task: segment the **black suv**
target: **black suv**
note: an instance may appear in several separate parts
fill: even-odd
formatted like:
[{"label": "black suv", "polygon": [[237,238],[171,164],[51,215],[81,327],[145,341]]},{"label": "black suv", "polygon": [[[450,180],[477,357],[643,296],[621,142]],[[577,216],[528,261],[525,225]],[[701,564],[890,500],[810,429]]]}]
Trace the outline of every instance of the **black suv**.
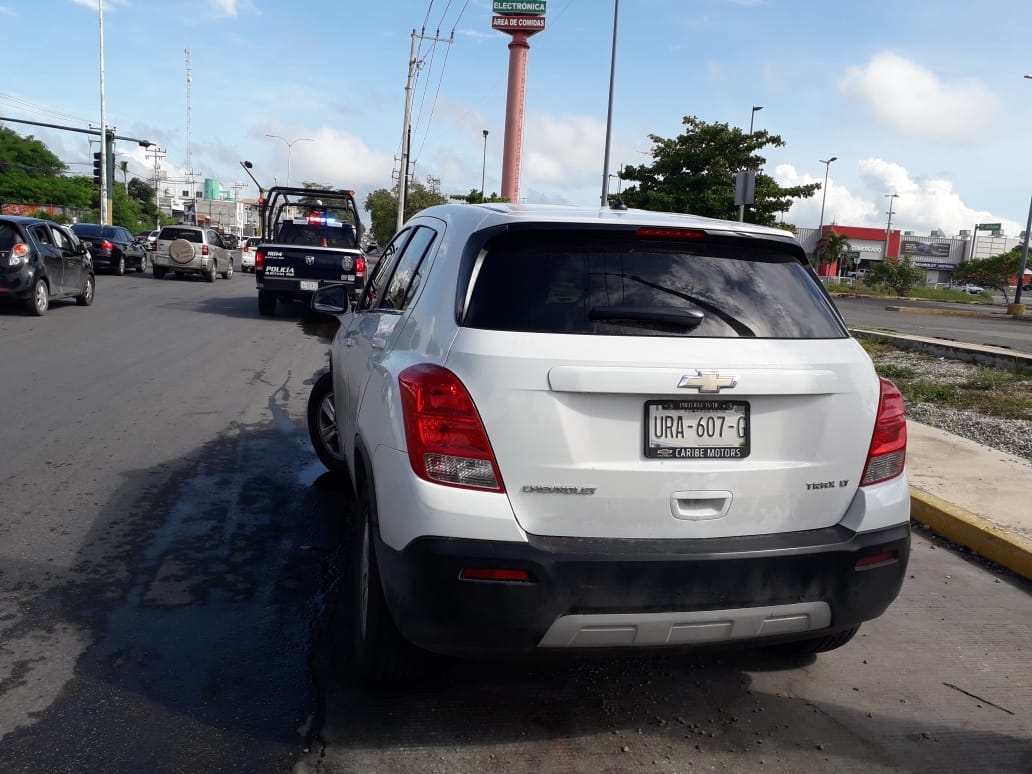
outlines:
[{"label": "black suv", "polygon": [[124,275],[127,268],[134,268],[139,272],[144,272],[148,266],[148,259],[146,249],[129,230],[121,226],[86,223],[78,223],[71,226],[73,231],[86,245],[90,252],[95,269],[106,269],[119,276]]}]

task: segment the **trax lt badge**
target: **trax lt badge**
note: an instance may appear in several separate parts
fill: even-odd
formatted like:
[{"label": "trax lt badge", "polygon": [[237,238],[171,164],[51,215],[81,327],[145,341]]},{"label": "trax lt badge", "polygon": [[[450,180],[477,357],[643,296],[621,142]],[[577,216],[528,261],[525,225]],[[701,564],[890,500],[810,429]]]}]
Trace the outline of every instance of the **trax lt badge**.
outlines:
[{"label": "trax lt badge", "polygon": [[737,384],[738,376],[721,377],[718,371],[708,371],[696,370],[696,376],[682,376],[677,386],[686,389],[695,388],[701,393],[717,393],[724,388],[734,388]]},{"label": "trax lt badge", "polygon": [[314,265],[315,259],[315,257],[311,255],[307,255],[306,254],[305,259],[307,265],[310,266]]}]

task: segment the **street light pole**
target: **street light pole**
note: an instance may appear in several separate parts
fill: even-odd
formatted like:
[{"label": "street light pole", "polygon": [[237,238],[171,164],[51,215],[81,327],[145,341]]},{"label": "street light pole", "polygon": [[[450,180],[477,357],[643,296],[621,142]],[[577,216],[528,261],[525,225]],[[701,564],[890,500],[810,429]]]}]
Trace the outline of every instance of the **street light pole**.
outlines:
[{"label": "street light pole", "polygon": [[481,204],[486,201],[485,185],[486,173],[486,163],[487,141],[488,140],[489,130],[485,129],[483,131],[484,147],[482,169],[481,196]]},{"label": "street light pole", "polygon": [[888,260],[889,254],[889,246],[891,231],[891,225],[893,210],[894,199],[900,197],[896,192],[891,194],[886,194],[885,197],[890,199],[888,214],[888,219],[886,231],[883,260]]},{"label": "street light pole", "polygon": [[827,160],[819,160],[819,162],[825,164],[826,169],[824,183],[822,190],[822,201],[818,233],[818,246],[823,235],[823,223],[825,208],[830,163],[834,162],[837,158],[836,156],[832,156]]},{"label": "street light pole", "polygon": [[266,134],[267,137],[279,139],[287,145],[287,170],[286,183],[289,188],[290,184],[290,172],[291,152],[292,146],[298,142],[305,141],[315,141],[311,138],[298,138],[292,141],[287,140],[281,136],[273,134]]},{"label": "street light pole", "polygon": [[750,136],[753,132],[753,128],[755,113],[763,109],[763,106],[752,106],[750,120],[750,125],[749,130]]},{"label": "street light pole", "polygon": [[617,35],[619,8],[619,0],[614,0],[614,14],[609,89],[607,119],[604,150],[604,156],[602,178],[602,191],[600,199],[600,207],[607,207],[609,195],[609,170],[611,143],[613,104],[614,84],[616,63]]},{"label": "street light pole", "polygon": [[[749,131],[750,137],[753,133],[753,129],[755,113],[763,109],[763,106],[757,106],[753,105],[751,109]],[[739,205],[739,222],[744,222],[744,218],[745,204],[743,203]]]}]

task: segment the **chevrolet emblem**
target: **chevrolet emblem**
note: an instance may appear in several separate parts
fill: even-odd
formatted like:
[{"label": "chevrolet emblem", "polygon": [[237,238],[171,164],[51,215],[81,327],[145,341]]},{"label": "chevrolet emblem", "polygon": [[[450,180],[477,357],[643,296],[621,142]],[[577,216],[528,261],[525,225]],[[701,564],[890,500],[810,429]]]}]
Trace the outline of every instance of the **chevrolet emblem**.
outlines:
[{"label": "chevrolet emblem", "polygon": [[682,376],[677,386],[684,389],[695,388],[701,393],[717,393],[724,388],[733,388],[737,385],[738,377],[721,377],[718,371],[708,371],[696,370],[696,376]]}]

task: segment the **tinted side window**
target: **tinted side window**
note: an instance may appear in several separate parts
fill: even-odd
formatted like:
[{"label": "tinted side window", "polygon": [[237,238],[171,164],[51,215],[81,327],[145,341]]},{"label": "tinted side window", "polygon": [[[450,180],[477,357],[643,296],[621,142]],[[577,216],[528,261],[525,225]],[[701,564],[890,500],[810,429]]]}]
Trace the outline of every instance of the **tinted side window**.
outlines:
[{"label": "tinted side window", "polygon": [[434,230],[427,227],[418,227],[403,249],[385,293],[380,301],[379,308],[401,311],[406,308],[417,290],[421,275],[419,270],[430,246],[432,245],[437,234]]},{"label": "tinted side window", "polygon": [[30,231],[38,243],[45,245],[53,245],[53,241],[50,230],[45,224],[38,224],[30,227]]},{"label": "tinted side window", "polygon": [[848,334],[829,300],[793,251],[770,242],[717,238],[675,242],[638,239],[632,232],[578,233],[552,231],[504,235],[489,241],[463,321],[466,325],[488,329],[605,335],[790,338],[841,338]]},{"label": "tinted side window", "polygon": [[412,233],[412,229],[404,229],[397,234],[383,251],[367,281],[359,306],[359,310],[369,309],[376,306],[385,289],[387,280],[400,252]]},{"label": "tinted side window", "polygon": [[60,228],[53,228],[52,232],[56,245],[66,252],[72,252],[73,248],[72,242],[68,235]]}]

